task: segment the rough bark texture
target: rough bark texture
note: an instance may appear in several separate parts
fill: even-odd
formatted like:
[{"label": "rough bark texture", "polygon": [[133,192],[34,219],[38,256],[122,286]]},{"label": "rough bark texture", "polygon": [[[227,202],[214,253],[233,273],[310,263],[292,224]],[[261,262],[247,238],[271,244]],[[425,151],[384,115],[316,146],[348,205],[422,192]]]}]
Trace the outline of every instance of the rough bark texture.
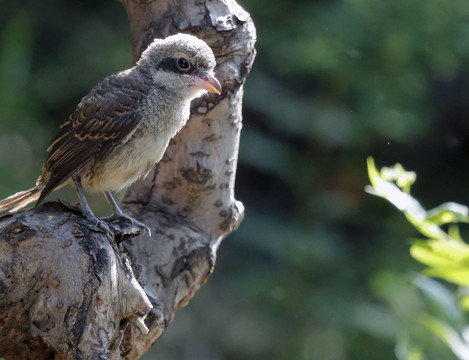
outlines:
[{"label": "rough bark texture", "polygon": [[243,216],[243,205],[234,198],[234,183],[241,123],[242,86],[254,60],[255,29],[249,15],[232,0],[193,0],[177,2],[165,0],[121,0],[128,13],[133,39],[135,60],[154,37],[162,37],[179,32],[191,33],[205,40],[213,49],[217,59],[216,75],[224,87],[222,96],[207,96],[193,103],[191,120],[171,143],[162,161],[145,180],[132,186],[123,200],[123,209],[152,228],[152,236],[141,235],[133,237],[135,230],[128,224],[115,221],[112,225],[118,235],[115,240],[88,229],[88,225],[76,209],[66,204],[49,203],[34,209],[0,216],[0,356],[9,359],[59,359],[74,358],[107,359],[136,359],[149,349],[172,321],[176,310],[185,305],[213,271],[217,249],[222,239],[237,228]]}]

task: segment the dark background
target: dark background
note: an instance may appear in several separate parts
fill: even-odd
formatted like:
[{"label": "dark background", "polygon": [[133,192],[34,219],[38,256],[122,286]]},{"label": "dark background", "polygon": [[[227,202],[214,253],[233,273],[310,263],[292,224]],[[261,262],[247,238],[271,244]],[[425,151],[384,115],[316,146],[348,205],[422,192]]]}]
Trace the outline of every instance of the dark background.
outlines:
[{"label": "dark background", "polygon": [[[257,58],[245,88],[244,126],[241,140],[236,195],[246,206],[246,217],[239,230],[228,237],[219,249],[216,271],[187,308],[177,312],[174,323],[144,359],[269,359],[360,360],[455,359],[446,346],[418,323],[417,315],[430,310],[411,280],[423,268],[409,256],[409,239],[418,235],[399,212],[384,201],[364,192],[367,179],[366,156],[373,156],[379,167],[399,162],[419,175],[412,192],[427,209],[449,200],[469,205],[469,196],[466,190],[469,125],[469,2],[465,0],[429,1],[405,0],[332,0],[328,1],[272,0],[244,1],[240,3],[251,13],[258,31]],[[32,186],[40,172],[49,142],[84,94],[108,74],[131,67],[131,40],[125,11],[117,1],[12,1],[0,0],[0,198]],[[91,205],[102,215],[110,211],[101,196],[94,196]],[[75,203],[73,188],[53,193],[51,200],[59,196]],[[406,349],[421,349],[421,357],[411,358]]]}]

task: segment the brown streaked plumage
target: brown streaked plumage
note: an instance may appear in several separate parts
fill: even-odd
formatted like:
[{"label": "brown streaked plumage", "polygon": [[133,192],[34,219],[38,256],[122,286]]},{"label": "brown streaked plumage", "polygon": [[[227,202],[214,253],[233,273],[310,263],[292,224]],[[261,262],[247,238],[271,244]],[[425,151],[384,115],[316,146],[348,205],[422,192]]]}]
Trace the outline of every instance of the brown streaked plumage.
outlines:
[{"label": "brown streaked plumage", "polygon": [[[103,221],[96,218],[88,207],[83,188],[93,192],[104,192],[112,206],[116,215],[124,216],[109,192],[123,189],[138,179],[145,176],[162,157],[170,139],[183,127],[189,118],[190,101],[206,92],[221,94],[221,86],[214,76],[215,58],[210,48],[202,41],[190,35],[177,34],[162,40],[157,39],[145,50],[137,64],[132,68],[109,76],[93,88],[81,101],[68,120],[63,123],[58,134],[54,139],[48,149],[49,155],[43,167],[42,174],[32,189],[20,192],[0,201],[0,211],[11,209],[15,211],[37,200],[37,205],[51,192],[73,181],[77,187],[82,211],[87,220],[95,221],[100,229],[109,232],[109,228]],[[132,219],[137,224],[149,231],[147,227]]]}]

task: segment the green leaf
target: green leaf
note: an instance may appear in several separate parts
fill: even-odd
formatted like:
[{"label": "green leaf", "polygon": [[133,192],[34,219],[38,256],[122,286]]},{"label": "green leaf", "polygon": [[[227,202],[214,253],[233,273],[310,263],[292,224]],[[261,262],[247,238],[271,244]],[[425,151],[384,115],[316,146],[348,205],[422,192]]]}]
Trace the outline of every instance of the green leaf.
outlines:
[{"label": "green leaf", "polygon": [[468,223],[469,221],[469,211],[468,207],[463,205],[452,202],[448,202],[441,205],[427,212],[427,220],[439,225],[450,223],[455,223],[459,222]]},{"label": "green leaf", "polygon": [[437,267],[442,266],[453,266],[453,262],[442,256],[438,254],[436,254],[430,246],[423,242],[418,244],[413,244],[410,249],[410,253],[413,258],[422,263],[429,266],[433,266]]},{"label": "green leaf", "polygon": [[397,186],[393,183],[383,178],[378,172],[375,166],[372,158],[368,158],[368,169],[370,180],[372,184],[372,188],[368,187],[365,188],[367,192],[384,198],[390,202],[400,210],[408,213],[418,222],[424,221],[426,217],[426,213],[419,203],[408,194],[404,192]]},{"label": "green leaf", "polygon": [[[385,174],[391,172],[386,169],[381,172],[385,175],[380,174],[376,168],[373,158],[369,157],[367,160],[369,177],[372,185],[365,188],[366,191],[370,193],[381,197],[387,200],[405,214],[409,222],[420,232],[427,237],[434,239],[443,238],[448,238],[448,235],[436,224],[428,220],[426,211],[417,200],[416,200],[406,192],[401,190],[401,188],[386,179],[395,179],[396,175]],[[409,184],[411,180],[406,180],[406,186],[410,186]],[[405,171],[402,169],[396,172],[401,173]]]},{"label": "green leaf", "polygon": [[374,160],[372,157],[368,157],[367,160],[367,165],[369,178],[372,185],[374,188],[376,185],[376,181],[380,179],[380,176],[378,171],[375,165]]},{"label": "green leaf", "polygon": [[452,290],[450,290],[440,282],[434,279],[421,275],[417,275],[412,282],[426,297],[438,311],[440,319],[442,317],[452,324],[462,324],[466,323],[465,315],[461,308],[460,304],[457,297]]},{"label": "green leaf", "polygon": [[434,277],[438,277],[443,279],[461,286],[469,286],[469,268],[430,268],[423,271],[425,275]]},{"label": "green leaf", "polygon": [[400,360],[425,360],[422,349],[414,344],[410,343],[408,337],[403,337],[402,335],[397,338],[395,350],[396,357]]},{"label": "green leaf", "polygon": [[452,351],[458,359],[465,360],[469,360],[469,346],[454,329],[445,323],[429,315],[424,315],[420,320],[424,326],[428,328],[431,332],[439,338],[446,344],[447,344]]},{"label": "green leaf", "polygon": [[405,213],[408,220],[420,233],[427,237],[431,239],[449,239],[449,237],[439,226],[432,222],[427,220],[420,221],[413,213],[405,211]]},{"label": "green leaf", "polygon": [[459,227],[457,224],[450,224],[449,226],[448,233],[450,238],[462,243],[464,241],[461,236],[460,234]]},{"label": "green leaf", "polygon": [[456,267],[469,268],[469,247],[467,244],[454,240],[448,240],[433,239],[426,241],[418,240],[413,243],[410,249],[410,253],[414,258],[422,263],[431,267],[445,267],[452,268]]},{"label": "green leaf", "polygon": [[469,295],[464,295],[466,296],[462,296],[459,300],[461,306],[465,311],[469,311]]}]

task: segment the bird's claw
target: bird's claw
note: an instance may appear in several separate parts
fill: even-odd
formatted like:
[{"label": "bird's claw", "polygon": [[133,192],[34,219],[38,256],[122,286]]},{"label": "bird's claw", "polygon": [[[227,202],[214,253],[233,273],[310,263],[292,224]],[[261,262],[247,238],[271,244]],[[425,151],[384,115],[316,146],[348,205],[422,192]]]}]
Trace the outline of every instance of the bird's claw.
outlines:
[{"label": "bird's claw", "polygon": [[108,222],[112,223],[116,223],[120,222],[124,220],[130,223],[130,229],[134,228],[138,228],[139,233],[147,233],[150,238],[151,236],[151,232],[150,228],[141,222],[130,216],[120,211],[121,212],[116,212],[110,217],[105,218]]},{"label": "bird's claw", "polygon": [[142,232],[147,232],[149,237],[151,237],[151,230],[149,227],[135,219],[129,216],[130,221],[131,219],[132,224],[139,228]]},{"label": "bird's claw", "polygon": [[106,222],[98,218],[97,227],[103,231],[105,235],[112,235],[113,233],[113,232]]},{"label": "bird's claw", "polygon": [[108,236],[108,235],[112,237],[114,233],[107,223],[104,221],[98,218],[93,218],[95,219],[86,219],[94,225],[87,226],[91,229],[95,231],[101,232]]}]

